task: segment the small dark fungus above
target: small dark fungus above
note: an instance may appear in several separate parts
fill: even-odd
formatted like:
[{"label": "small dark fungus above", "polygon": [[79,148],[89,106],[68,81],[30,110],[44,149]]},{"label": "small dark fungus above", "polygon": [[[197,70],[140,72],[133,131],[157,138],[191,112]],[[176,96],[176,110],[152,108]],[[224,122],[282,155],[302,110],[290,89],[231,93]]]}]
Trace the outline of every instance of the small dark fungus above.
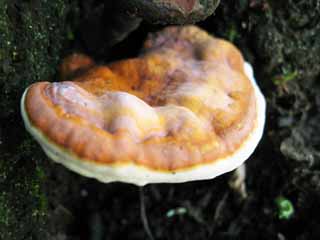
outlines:
[{"label": "small dark fungus above", "polygon": [[[146,42],[142,53],[139,57],[115,62],[106,66],[94,64],[88,57],[81,55],[74,55],[65,60],[62,67],[65,76],[73,76],[72,81],[56,82],[38,82],[26,89],[21,102],[21,111],[26,128],[39,143],[50,158],[85,176],[92,177],[104,182],[120,181],[141,185],[152,183],[169,182],[171,183],[213,178],[238,167],[252,154],[262,135],[265,118],[265,100],[254,80],[251,67],[244,60],[237,48],[230,43],[213,37],[193,25],[183,27],[169,27],[158,33],[150,35]],[[73,70],[79,73],[73,75]]]},{"label": "small dark fungus above", "polygon": [[220,0],[129,0],[120,0],[125,9],[132,14],[140,17],[153,24],[157,23],[164,24],[178,24],[193,23],[198,21],[203,20],[212,14],[215,10],[219,4]]}]

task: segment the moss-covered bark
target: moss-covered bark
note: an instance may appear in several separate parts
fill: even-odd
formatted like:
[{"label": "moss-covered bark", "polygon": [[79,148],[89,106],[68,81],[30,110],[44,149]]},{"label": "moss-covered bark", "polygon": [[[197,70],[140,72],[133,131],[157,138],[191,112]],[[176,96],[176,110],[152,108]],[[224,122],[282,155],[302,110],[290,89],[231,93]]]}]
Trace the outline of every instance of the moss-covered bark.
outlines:
[{"label": "moss-covered bark", "polygon": [[21,120],[19,108],[19,101],[24,88],[33,82],[53,77],[63,49],[66,44],[67,32],[70,26],[66,23],[69,15],[76,12],[74,8],[76,2],[71,0],[57,0],[53,1],[43,0],[22,1],[0,0],[0,94],[1,98],[0,105],[1,110],[0,115],[0,239],[45,239],[45,233],[47,199],[42,190],[44,177],[43,171],[38,164],[41,159],[38,148],[25,132]]}]

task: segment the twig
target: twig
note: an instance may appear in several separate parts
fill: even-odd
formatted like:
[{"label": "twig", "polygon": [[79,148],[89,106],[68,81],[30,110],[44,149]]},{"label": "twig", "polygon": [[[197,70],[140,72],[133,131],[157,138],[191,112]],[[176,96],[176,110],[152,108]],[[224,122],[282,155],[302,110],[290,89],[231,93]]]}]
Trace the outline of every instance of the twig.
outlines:
[{"label": "twig", "polygon": [[150,240],[155,240],[149,226],[148,220],[146,214],[145,204],[144,197],[143,187],[139,187],[140,203],[140,214],[141,220],[143,224],[144,229]]},{"label": "twig", "polygon": [[230,180],[229,181],[229,186],[240,195],[241,199],[242,200],[246,199],[248,196],[246,189],[246,182],[245,184],[246,176],[246,168],[245,164],[240,165],[237,169],[233,171],[233,174]]},{"label": "twig", "polygon": [[216,229],[218,224],[219,224],[219,218],[220,218],[226,203],[227,197],[228,199],[229,194],[230,193],[226,192],[218,203],[215,209],[213,220],[213,224],[209,226],[211,227],[207,229],[209,230],[209,236],[211,237],[214,233]]}]

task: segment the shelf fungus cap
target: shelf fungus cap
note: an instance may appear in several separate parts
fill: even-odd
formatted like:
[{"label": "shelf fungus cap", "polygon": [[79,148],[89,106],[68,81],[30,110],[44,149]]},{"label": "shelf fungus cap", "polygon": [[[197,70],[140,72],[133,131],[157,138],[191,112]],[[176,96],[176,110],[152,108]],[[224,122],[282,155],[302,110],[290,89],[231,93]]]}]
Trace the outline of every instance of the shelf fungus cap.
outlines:
[{"label": "shelf fungus cap", "polygon": [[[265,101],[253,77],[253,73],[249,64],[244,62],[242,56],[235,46],[223,40],[215,38],[193,25],[183,27],[169,27],[158,33],[151,35],[147,40],[142,54],[137,58],[123,60],[104,66],[92,64],[92,61],[79,61],[76,56],[67,58],[64,69],[64,75],[73,76],[67,73],[76,69],[79,73],[79,67],[85,70],[73,77],[72,81],[56,82],[38,82],[26,89],[21,102],[22,115],[26,128],[40,144],[50,158],[85,176],[92,177],[104,182],[120,181],[141,185],[149,183],[172,183],[213,178],[238,167],[252,154],[262,135],[265,119]],[[78,62],[80,66],[74,66]]]},{"label": "shelf fungus cap", "polygon": [[129,0],[121,0],[120,4],[130,13],[136,16],[138,16],[153,24],[178,24],[193,23],[198,21],[203,20],[212,14],[215,10],[219,4],[220,0]]}]

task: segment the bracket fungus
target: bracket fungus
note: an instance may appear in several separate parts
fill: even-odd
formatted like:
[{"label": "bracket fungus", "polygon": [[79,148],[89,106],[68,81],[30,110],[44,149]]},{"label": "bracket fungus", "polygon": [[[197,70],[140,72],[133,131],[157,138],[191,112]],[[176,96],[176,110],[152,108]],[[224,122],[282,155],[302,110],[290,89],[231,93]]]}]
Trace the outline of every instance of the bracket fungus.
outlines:
[{"label": "bracket fungus", "polygon": [[76,55],[65,60],[62,67],[64,78],[73,81],[53,82],[38,82],[25,89],[21,102],[21,109],[25,127],[40,144],[50,158],[85,176],[92,177],[104,182],[120,181],[141,185],[152,183],[171,183],[213,178],[238,167],[252,154],[262,135],[265,119],[265,101],[253,77],[253,73],[249,64],[244,62],[242,55],[231,43],[213,37],[195,26],[168,27],[158,33],[150,35],[146,41],[142,53],[139,57],[115,62],[106,66],[96,65],[87,57]]}]

